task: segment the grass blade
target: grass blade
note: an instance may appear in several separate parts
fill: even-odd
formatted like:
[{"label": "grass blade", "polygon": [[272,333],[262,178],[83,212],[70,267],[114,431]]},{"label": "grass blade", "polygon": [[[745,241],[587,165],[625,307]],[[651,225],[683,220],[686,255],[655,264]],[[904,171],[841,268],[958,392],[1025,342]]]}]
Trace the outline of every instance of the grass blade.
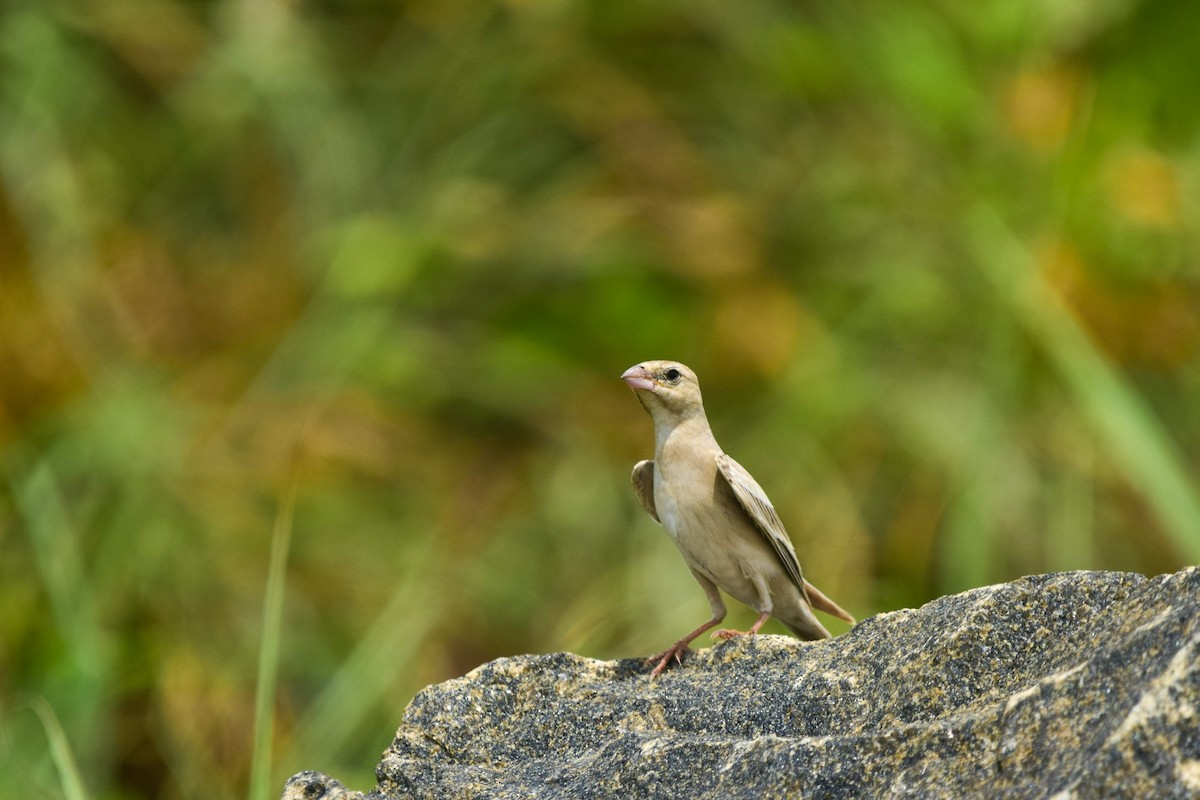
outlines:
[{"label": "grass blade", "polygon": [[50,747],[50,753],[60,780],[65,797],[69,800],[90,800],[90,796],[86,789],[79,769],[66,735],[49,703],[41,697],[36,697],[31,700],[31,706],[40,719]]},{"label": "grass blade", "polygon": [[430,576],[445,574],[446,568],[436,564],[433,548],[427,543],[408,558],[409,566],[397,581],[397,588],[390,601],[296,726],[293,751],[288,756],[296,763],[339,755],[355,730],[386,694],[398,674],[402,674],[422,651],[428,636],[439,620],[442,602]]},{"label": "grass blade", "polygon": [[263,614],[263,629],[259,657],[255,709],[253,754],[248,798],[252,800],[264,800],[268,797],[271,766],[271,749],[273,738],[273,712],[277,684],[287,559],[290,545],[297,482],[292,478],[277,513],[273,532]]},{"label": "grass blade", "polygon": [[970,219],[980,259],[996,286],[1009,297],[1021,321],[1043,348],[1092,418],[1116,465],[1131,485],[1141,493],[1165,531],[1189,562],[1200,561],[1200,499],[1173,440],[1136,389],[1098,349],[1075,316],[1045,280],[1027,249],[992,210],[980,207]]}]

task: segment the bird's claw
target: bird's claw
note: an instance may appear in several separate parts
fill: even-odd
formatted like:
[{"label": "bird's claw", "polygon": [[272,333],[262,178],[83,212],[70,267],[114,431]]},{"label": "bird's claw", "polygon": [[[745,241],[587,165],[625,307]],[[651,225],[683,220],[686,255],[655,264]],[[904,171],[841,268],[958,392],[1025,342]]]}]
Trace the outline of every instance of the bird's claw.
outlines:
[{"label": "bird's claw", "polygon": [[651,674],[651,678],[656,678],[669,667],[672,661],[678,664],[682,664],[683,657],[691,652],[687,643],[682,641],[676,643],[663,652],[649,657],[645,660],[645,664],[657,663]]},{"label": "bird's claw", "polygon": [[733,638],[745,636],[754,635],[753,632],[734,630],[736,629],[720,629],[711,634],[711,638],[714,640],[726,641]]}]

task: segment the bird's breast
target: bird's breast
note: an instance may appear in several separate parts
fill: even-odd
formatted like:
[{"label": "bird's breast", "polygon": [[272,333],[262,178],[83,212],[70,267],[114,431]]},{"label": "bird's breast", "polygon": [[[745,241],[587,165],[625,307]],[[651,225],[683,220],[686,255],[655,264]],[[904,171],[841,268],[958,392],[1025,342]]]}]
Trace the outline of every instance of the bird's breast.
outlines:
[{"label": "bird's breast", "polygon": [[682,462],[677,462],[656,475],[655,490],[655,503],[661,522],[670,536],[685,554],[701,549],[702,540],[719,522],[714,517],[719,508],[714,497],[717,475],[714,460],[712,466],[706,470],[703,464]]},{"label": "bird's breast", "polygon": [[689,566],[707,577],[738,600],[754,607],[761,605],[750,575],[761,575],[769,581],[785,574],[778,558],[741,508],[725,480],[718,471],[714,457],[677,462],[656,473],[655,504],[662,525]]}]

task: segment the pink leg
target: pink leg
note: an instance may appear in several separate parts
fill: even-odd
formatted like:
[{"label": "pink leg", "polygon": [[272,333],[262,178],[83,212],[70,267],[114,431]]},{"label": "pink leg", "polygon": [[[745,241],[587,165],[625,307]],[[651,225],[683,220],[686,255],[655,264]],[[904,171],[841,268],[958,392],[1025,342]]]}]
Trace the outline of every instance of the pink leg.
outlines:
[{"label": "pink leg", "polygon": [[722,629],[717,631],[712,634],[712,638],[716,639],[727,640],[736,637],[748,635],[756,635],[761,627],[770,616],[770,612],[762,612],[750,629],[744,632],[731,629]]},{"label": "pink leg", "polygon": [[715,639],[727,640],[735,637],[747,635],[755,636],[771,614],[773,606],[768,585],[760,575],[754,575],[752,579],[759,597],[759,603],[760,615],[748,631],[744,632],[730,629],[719,630],[711,636]]},{"label": "pink leg", "polygon": [[714,617],[691,632],[676,642],[669,648],[663,652],[645,659],[647,664],[657,661],[657,664],[651,674],[652,678],[659,676],[672,662],[682,663],[682,657],[689,649],[690,642],[703,633],[720,623],[724,615],[720,617]]},{"label": "pink leg", "polygon": [[669,648],[663,652],[645,659],[647,664],[658,662],[651,674],[651,678],[656,678],[670,666],[671,662],[682,663],[682,657],[689,649],[690,642],[703,633],[720,623],[726,615],[726,609],[717,587],[706,577],[693,570],[692,574],[704,590],[709,600],[713,616],[710,620],[700,626],[676,642]]}]

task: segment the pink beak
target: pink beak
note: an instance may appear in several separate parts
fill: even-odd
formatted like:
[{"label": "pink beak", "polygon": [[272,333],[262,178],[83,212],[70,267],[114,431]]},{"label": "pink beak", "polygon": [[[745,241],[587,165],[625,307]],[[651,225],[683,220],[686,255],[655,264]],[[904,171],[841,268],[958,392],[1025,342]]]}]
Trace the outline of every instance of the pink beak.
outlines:
[{"label": "pink beak", "polygon": [[634,391],[651,391],[655,388],[655,384],[651,378],[650,373],[641,365],[637,365],[630,368],[623,373],[621,377]]}]

